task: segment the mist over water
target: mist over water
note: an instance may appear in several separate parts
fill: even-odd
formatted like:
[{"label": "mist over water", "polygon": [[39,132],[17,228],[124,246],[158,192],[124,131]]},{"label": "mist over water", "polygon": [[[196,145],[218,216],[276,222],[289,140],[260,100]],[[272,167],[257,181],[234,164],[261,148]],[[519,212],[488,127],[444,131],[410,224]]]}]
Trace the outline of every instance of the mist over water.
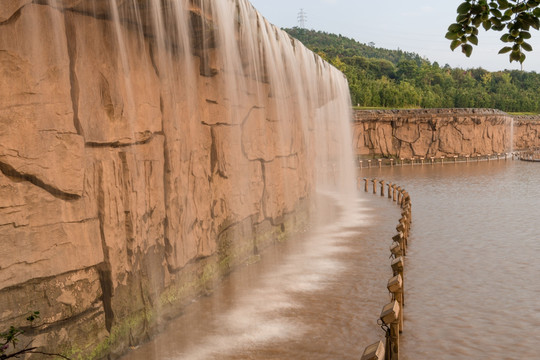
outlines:
[{"label": "mist over water", "polygon": [[394,224],[399,217],[399,210],[392,202],[372,196],[355,195],[352,201],[343,201],[339,193],[323,193],[319,199],[320,209],[314,222],[305,233],[265,250],[259,261],[236,270],[210,296],[200,298],[187,307],[185,314],[173,320],[155,340],[126,355],[125,360],[175,359],[358,359],[365,345],[378,339],[384,333],[375,322],[382,306],[389,300],[385,285],[391,271],[388,263],[388,242],[383,240],[391,238]]}]

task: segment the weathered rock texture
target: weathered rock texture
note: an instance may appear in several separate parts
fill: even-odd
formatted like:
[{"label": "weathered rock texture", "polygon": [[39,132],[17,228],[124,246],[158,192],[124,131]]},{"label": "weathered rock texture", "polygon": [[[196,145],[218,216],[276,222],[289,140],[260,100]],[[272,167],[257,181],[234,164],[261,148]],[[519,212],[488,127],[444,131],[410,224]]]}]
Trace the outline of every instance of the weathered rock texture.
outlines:
[{"label": "weathered rock texture", "polygon": [[401,158],[440,156],[467,156],[493,154],[518,150],[540,145],[540,122],[529,119],[518,118],[514,120],[511,116],[501,111],[489,109],[421,109],[417,110],[386,110],[356,111],[353,127],[354,134],[353,138],[356,154],[360,156],[393,156]]},{"label": "weathered rock texture", "polygon": [[540,116],[536,115],[532,116],[521,115],[521,116],[514,116],[513,137],[514,149],[519,150],[524,150],[536,148],[540,148]]},{"label": "weathered rock texture", "polygon": [[[29,311],[40,310],[39,328],[29,331],[35,346],[47,345],[47,351],[61,351],[74,358],[99,358],[118,353],[148,337],[163,319],[174,315],[193,297],[210,289],[215,280],[271,242],[279,240],[304,222],[315,179],[315,154],[321,135],[315,133],[320,121],[330,131],[336,127],[328,115],[339,94],[328,85],[335,76],[346,90],[346,83],[342,75],[262,19],[244,0],[231,9],[246,13],[260,27],[227,37],[213,31],[216,12],[202,12],[224,4],[207,0],[204,8],[191,1],[189,10],[191,46],[182,37],[189,22],[170,18],[181,2],[85,0],[0,0],[0,239],[0,331],[11,325],[24,326]],[[240,43],[236,55],[239,68],[228,68],[225,40]],[[270,82],[274,73],[283,73],[284,83],[278,88]],[[254,36],[253,42],[262,48],[245,49],[243,36]],[[310,84],[309,95],[300,91],[297,84]],[[256,63],[247,55],[267,56]],[[155,9],[157,3],[166,6],[161,13]],[[136,10],[141,23],[132,22]],[[233,13],[230,24],[239,26]],[[279,64],[285,57],[294,63]],[[173,29],[163,34],[155,29]],[[280,68],[269,62],[273,57]],[[273,48],[283,53],[271,54]]]}]

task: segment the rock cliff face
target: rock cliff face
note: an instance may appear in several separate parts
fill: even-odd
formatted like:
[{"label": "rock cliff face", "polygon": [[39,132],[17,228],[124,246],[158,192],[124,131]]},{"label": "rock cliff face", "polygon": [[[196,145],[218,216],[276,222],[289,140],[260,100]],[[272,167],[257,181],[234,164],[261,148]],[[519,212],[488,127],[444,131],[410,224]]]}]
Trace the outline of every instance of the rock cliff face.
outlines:
[{"label": "rock cliff face", "polygon": [[514,116],[513,137],[514,149],[519,150],[524,150],[534,148],[540,148],[540,116],[537,115],[533,116]]},{"label": "rock cliff face", "polygon": [[420,109],[418,110],[388,110],[356,111],[353,127],[354,134],[353,138],[356,154],[360,156],[380,155],[385,156],[394,156],[402,158],[440,156],[457,156],[494,154],[529,148],[535,146],[540,146],[540,122],[533,119],[518,118],[514,119],[506,113],[497,110],[485,109]]},{"label": "rock cliff face", "polygon": [[178,313],[184,304],[198,294],[209,290],[216,279],[272,241],[280,240],[304,222],[321,159],[336,161],[343,156],[333,145],[344,142],[337,134],[341,122],[348,126],[349,107],[345,77],[260,17],[247,1],[137,1],[18,0],[1,2],[0,11],[0,266],[0,331],[10,325],[24,326],[28,311],[39,310],[42,318],[38,329],[29,332],[36,346],[47,345],[48,351],[61,351],[74,358],[96,358],[119,353],[150,335],[163,319]]}]

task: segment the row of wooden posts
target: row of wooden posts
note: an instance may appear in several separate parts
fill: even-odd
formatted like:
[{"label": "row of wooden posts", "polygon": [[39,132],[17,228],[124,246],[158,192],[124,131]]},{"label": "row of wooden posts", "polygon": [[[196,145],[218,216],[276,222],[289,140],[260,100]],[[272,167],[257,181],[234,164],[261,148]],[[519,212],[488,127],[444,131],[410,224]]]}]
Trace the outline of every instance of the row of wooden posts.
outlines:
[{"label": "row of wooden posts", "polygon": [[[406,254],[411,223],[412,222],[411,203],[411,198],[407,191],[403,188],[391,183],[386,184],[388,197],[398,204],[402,209],[400,221],[396,227],[397,234],[391,238],[393,241],[390,247],[391,257],[391,267],[393,275],[388,281],[387,288],[392,297],[392,301],[385,305],[382,310],[379,318],[378,323],[385,332],[385,342],[379,341],[366,347],[360,360],[399,360],[400,335],[403,331],[404,326],[403,315],[403,309],[405,304],[404,283],[404,258]],[[378,185],[380,185],[380,195],[385,197],[385,180],[369,179],[363,179],[365,183],[364,187],[366,192],[369,192],[370,187],[370,183],[372,183],[373,194],[377,194]]]},{"label": "row of wooden posts", "polygon": [[426,158],[422,157],[402,158],[388,158],[370,159],[364,160],[358,159],[358,167],[360,168],[376,166],[380,167],[385,166],[394,166],[394,161],[396,162],[395,166],[414,165],[423,165],[428,162],[432,165],[436,163],[444,164],[446,162],[451,162],[455,163],[460,162],[468,162],[485,160],[489,161],[493,160],[510,159],[514,160],[516,157],[520,157],[518,153],[510,152],[512,153],[501,153],[481,155],[474,155],[456,156],[458,155],[450,156],[430,157]]}]

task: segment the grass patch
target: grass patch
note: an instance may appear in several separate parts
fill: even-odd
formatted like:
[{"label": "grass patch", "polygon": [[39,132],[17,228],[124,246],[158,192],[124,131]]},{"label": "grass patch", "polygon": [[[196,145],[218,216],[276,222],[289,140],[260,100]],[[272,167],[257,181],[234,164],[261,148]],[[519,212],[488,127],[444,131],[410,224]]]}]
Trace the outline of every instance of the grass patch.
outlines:
[{"label": "grass patch", "polygon": [[539,115],[539,113],[535,112],[506,112],[510,115],[519,116],[532,116]]},{"label": "grass patch", "polygon": [[369,107],[357,106],[353,106],[353,109],[356,110],[405,110],[416,109],[420,109],[420,107],[411,106],[409,107]]}]

